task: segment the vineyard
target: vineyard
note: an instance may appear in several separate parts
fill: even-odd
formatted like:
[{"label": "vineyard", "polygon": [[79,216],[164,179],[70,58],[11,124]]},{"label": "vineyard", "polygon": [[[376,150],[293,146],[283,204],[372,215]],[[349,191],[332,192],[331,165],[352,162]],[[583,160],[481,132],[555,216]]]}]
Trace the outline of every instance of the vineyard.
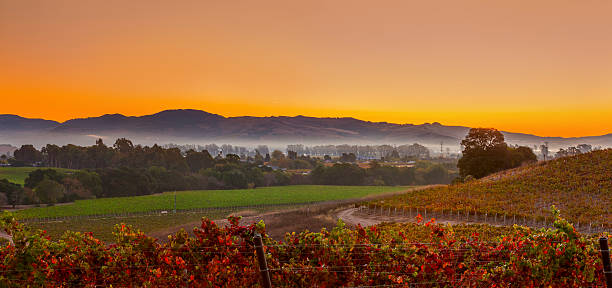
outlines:
[{"label": "vineyard", "polygon": [[335,186],[299,185],[297,186],[287,186],[265,187],[253,189],[219,190],[208,190],[169,192],[154,195],[127,197],[105,198],[85,200],[77,200],[72,204],[33,208],[17,211],[16,216],[22,219],[30,218],[63,217],[90,215],[107,215],[168,210],[173,210],[175,201],[177,210],[189,210],[205,208],[242,207],[253,207],[259,205],[279,205],[307,203],[347,199],[360,198],[365,196],[404,191],[409,187],[397,186],[393,187],[383,186]]},{"label": "vineyard", "polygon": [[[2,230],[12,237],[13,244],[0,243],[0,287],[175,287],[260,287],[262,279],[257,252],[260,234],[265,252],[258,255],[265,258],[272,287],[605,287],[603,267],[597,242],[598,237],[608,237],[612,221],[612,149],[549,161],[514,169],[462,184],[418,189],[403,187],[361,186],[290,186],[235,190],[188,191],[144,196],[82,200],[72,204],[34,208],[4,214],[0,222]],[[189,233],[181,231],[163,240],[145,235],[157,229],[195,221],[202,215],[221,218],[230,213],[248,210],[258,214],[286,206],[315,207],[324,201],[352,205],[354,212],[385,219],[410,218],[414,223],[397,224],[387,223],[366,227],[347,228],[340,220],[334,229],[309,232],[303,228],[283,231],[304,231],[273,238],[268,234],[274,226],[268,227],[262,222],[241,226],[238,218],[230,216],[229,223],[217,224],[206,218]],[[304,222],[311,214],[301,207],[288,221]],[[439,224],[430,217],[444,218],[449,223],[492,223],[447,225]],[[581,223],[589,228],[584,235],[576,229]],[[96,231],[96,236],[90,232],[64,232],[65,230]],[[379,197],[370,200],[356,199],[364,196]],[[172,213],[175,204],[180,213]],[[17,221],[32,222],[25,225]]]},{"label": "vineyard", "polygon": [[591,225],[608,229],[612,227],[612,150],[608,149],[539,163],[494,174],[482,179],[456,185],[452,185],[411,192],[368,204],[401,209],[426,209],[434,213],[457,214],[464,215],[468,213],[492,217],[496,215],[503,217],[544,221],[550,207],[554,205],[560,209],[563,217],[578,225]]},{"label": "vineyard", "polygon": [[254,239],[260,232],[263,236],[263,244],[272,287],[541,287],[604,287],[604,276],[595,237],[578,234],[569,223],[557,216],[554,229],[533,230],[521,227],[496,227],[485,225],[441,226],[432,220],[424,224],[417,215],[417,224],[387,224],[365,228],[348,229],[340,222],[335,229],[287,234],[282,242],[266,237],[264,223],[238,226],[238,218],[230,218],[231,225],[222,227],[203,219],[200,228],[194,228],[194,238],[181,231],[171,237],[168,242],[161,243],[124,224],[117,225],[113,243],[109,245],[95,238],[89,233],[66,232],[60,239],[51,239],[41,231],[32,231],[20,224],[8,213],[2,217],[2,228],[12,236],[15,244],[0,247],[0,287],[110,287],[173,287],[180,285],[187,287],[258,287],[261,278],[256,255]]}]

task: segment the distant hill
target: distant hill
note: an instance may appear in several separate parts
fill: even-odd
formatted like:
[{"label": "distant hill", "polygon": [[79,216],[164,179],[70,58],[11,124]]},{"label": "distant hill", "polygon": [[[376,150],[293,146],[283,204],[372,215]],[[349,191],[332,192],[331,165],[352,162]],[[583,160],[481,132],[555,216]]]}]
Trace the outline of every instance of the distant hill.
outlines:
[{"label": "distant hill", "polygon": [[[240,117],[227,117],[198,110],[185,110],[167,110],[155,114],[135,117],[118,114],[108,114],[97,117],[74,119],[61,123],[48,120],[23,118],[15,115],[0,115],[0,143],[5,142],[16,145],[26,143],[42,145],[49,143],[71,143],[83,145],[93,144],[94,138],[101,137],[111,142],[118,137],[127,137],[143,144],[162,143],[197,143],[274,144],[282,145],[299,143],[308,144],[405,144],[418,143],[438,148],[441,143],[456,150],[470,128],[461,126],[446,126],[439,123],[427,123],[419,125],[364,121],[353,118],[323,118],[300,116],[291,117],[285,116],[259,117],[246,116]],[[549,142],[552,149],[585,143],[607,147],[612,145],[612,133],[604,136],[573,138],[543,137],[526,134],[504,132],[508,143],[532,146],[541,144],[545,141]]]},{"label": "distant hill", "polygon": [[63,133],[90,134],[102,134],[110,132],[131,132],[140,133],[145,132],[152,133],[167,134],[179,136],[194,134],[208,134],[212,130],[216,130],[219,122],[226,118],[222,116],[218,115],[196,110],[167,110],[155,114],[137,117],[130,117],[119,114],[107,114],[99,117],[95,117],[69,120],[52,129],[53,132]]},{"label": "distant hill", "polygon": [[36,131],[52,129],[60,125],[60,123],[55,121],[49,120],[37,119],[25,118],[20,116],[8,114],[0,114],[0,131]]}]

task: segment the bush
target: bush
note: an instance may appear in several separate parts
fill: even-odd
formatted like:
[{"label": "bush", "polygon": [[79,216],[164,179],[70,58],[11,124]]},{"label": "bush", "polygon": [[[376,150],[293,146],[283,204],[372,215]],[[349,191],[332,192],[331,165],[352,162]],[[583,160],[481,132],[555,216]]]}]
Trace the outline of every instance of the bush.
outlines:
[{"label": "bush", "polygon": [[53,180],[45,179],[38,184],[34,189],[37,197],[41,203],[52,204],[56,203],[62,200],[65,195],[65,191],[63,185]]}]

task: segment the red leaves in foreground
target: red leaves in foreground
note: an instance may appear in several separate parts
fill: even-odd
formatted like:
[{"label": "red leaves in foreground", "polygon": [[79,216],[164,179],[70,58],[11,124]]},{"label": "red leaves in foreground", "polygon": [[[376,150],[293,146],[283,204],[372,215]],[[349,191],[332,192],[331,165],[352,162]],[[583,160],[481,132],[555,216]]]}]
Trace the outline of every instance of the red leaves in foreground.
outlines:
[{"label": "red leaves in foreground", "polygon": [[[558,217],[556,229],[535,231],[520,227],[494,241],[481,241],[478,232],[494,227],[478,225],[470,237],[459,237],[448,227],[438,225],[432,220],[423,225],[386,225],[352,230],[344,228],[342,223],[330,231],[323,230],[318,233],[287,234],[284,241],[280,242],[264,237],[267,259],[274,287],[322,287],[392,285],[401,287],[416,283],[424,287],[549,287],[578,287],[603,285],[602,269],[594,241],[577,234],[571,225]],[[51,241],[41,232],[30,232],[6,213],[2,220],[2,228],[13,236],[15,244],[0,247],[0,287],[38,286],[43,287],[90,287],[99,286],[128,287],[249,287],[259,286],[259,273],[252,241],[254,234],[264,232],[263,223],[246,226],[238,226],[238,218],[230,218],[230,225],[222,228],[204,218],[201,227],[193,229],[195,237],[189,237],[186,232],[180,232],[170,238],[167,243],[161,243],[125,225],[116,225],[115,243],[107,245],[94,238],[91,233],[67,233],[58,241]],[[429,231],[427,240],[414,236],[425,230]]]}]

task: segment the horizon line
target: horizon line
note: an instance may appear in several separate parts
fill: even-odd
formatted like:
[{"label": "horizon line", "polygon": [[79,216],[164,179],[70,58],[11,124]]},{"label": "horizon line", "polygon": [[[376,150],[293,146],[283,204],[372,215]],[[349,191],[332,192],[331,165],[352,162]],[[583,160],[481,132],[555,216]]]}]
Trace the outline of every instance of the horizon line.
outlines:
[{"label": "horizon line", "polygon": [[128,115],[120,113],[105,113],[98,116],[76,117],[64,121],[42,118],[32,118],[26,117],[16,114],[12,114],[8,113],[4,114],[0,114],[0,116],[17,116],[26,119],[36,120],[53,121],[62,124],[72,120],[80,120],[85,119],[98,118],[109,115],[120,115],[124,117],[131,117],[136,118],[153,115],[168,111],[194,111],[207,113],[212,115],[216,115],[227,119],[247,117],[258,118],[285,117],[290,118],[301,117],[323,119],[354,119],[360,121],[372,123],[383,123],[395,125],[411,125],[415,126],[426,125],[433,125],[438,124],[442,126],[449,127],[481,128],[490,128],[495,129],[501,132],[528,135],[544,138],[554,138],[569,139],[606,136],[612,134],[612,132],[598,135],[590,135],[566,137],[562,136],[543,136],[522,132],[507,131],[498,129],[494,127],[474,127],[462,125],[446,125],[438,121],[428,122],[424,122],[420,124],[410,123],[397,123],[385,121],[373,121],[360,119],[352,116],[336,117],[329,116],[321,117],[304,115],[300,114],[291,116],[289,115],[277,115],[255,116],[248,115],[234,116],[226,116],[221,114],[213,113],[204,110],[191,108],[175,108],[171,109],[164,109],[154,113],[150,114],[132,115]]}]

